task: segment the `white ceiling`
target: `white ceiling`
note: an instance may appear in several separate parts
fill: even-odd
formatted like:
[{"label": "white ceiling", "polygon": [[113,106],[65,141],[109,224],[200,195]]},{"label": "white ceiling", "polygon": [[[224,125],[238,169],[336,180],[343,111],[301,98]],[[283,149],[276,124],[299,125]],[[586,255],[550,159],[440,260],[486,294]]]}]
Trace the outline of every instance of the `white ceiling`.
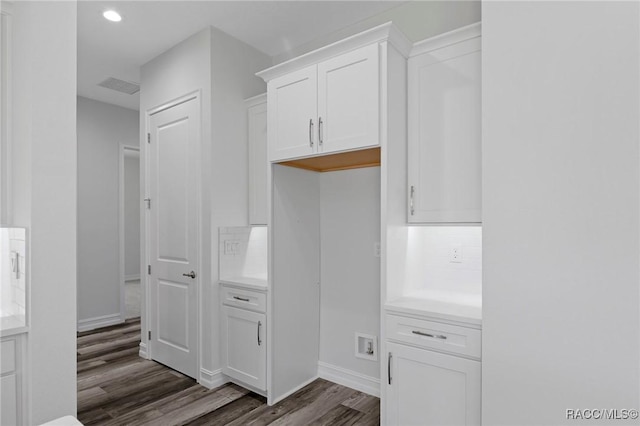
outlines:
[{"label": "white ceiling", "polygon": [[[299,46],[342,29],[402,4],[402,1],[173,1],[95,1],[86,0],[78,2],[78,95],[132,109],[138,109],[139,96],[119,93],[96,85],[109,76],[132,82],[140,82],[140,66],[208,25],[214,26],[271,56],[275,56]],[[118,23],[111,23],[101,16],[106,9],[116,9],[124,19]]]}]

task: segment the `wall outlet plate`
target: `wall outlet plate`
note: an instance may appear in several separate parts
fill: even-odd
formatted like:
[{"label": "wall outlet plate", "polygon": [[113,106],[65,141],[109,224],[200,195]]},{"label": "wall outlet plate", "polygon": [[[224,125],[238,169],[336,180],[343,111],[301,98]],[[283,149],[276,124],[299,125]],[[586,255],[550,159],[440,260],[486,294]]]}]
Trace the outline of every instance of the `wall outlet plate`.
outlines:
[{"label": "wall outlet plate", "polygon": [[450,248],[449,255],[449,259],[450,263],[462,263],[462,247],[460,246],[453,246]]}]

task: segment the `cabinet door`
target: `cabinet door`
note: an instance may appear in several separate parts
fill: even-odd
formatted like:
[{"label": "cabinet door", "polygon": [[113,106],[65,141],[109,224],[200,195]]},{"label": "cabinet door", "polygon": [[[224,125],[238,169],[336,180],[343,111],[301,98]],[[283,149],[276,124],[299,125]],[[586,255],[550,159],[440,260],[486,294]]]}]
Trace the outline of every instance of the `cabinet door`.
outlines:
[{"label": "cabinet door", "polygon": [[254,225],[267,225],[267,106],[265,97],[264,102],[251,106],[247,109],[248,131],[249,171],[249,224]]},{"label": "cabinet door", "polygon": [[408,89],[409,111],[408,119],[409,131],[408,159],[409,181],[409,202],[408,221],[427,223],[481,223],[481,62],[480,37],[413,57],[409,61]]},{"label": "cabinet door", "polygon": [[318,152],[333,152],[379,145],[379,46],[375,44],[336,57],[318,64],[318,140]]},{"label": "cabinet door", "polygon": [[314,65],[272,80],[268,84],[268,109],[269,123],[268,132],[269,160],[274,161],[299,157],[310,155],[316,152],[317,114],[317,66]]},{"label": "cabinet door", "polygon": [[222,335],[225,346],[222,351],[223,373],[259,390],[266,390],[266,315],[227,306],[223,306],[222,325]]},{"label": "cabinet door", "polygon": [[391,382],[388,386],[386,402],[387,426],[398,425],[407,426],[418,425],[422,426],[439,425],[479,425],[481,421],[481,366],[480,362],[398,344],[387,344]]}]

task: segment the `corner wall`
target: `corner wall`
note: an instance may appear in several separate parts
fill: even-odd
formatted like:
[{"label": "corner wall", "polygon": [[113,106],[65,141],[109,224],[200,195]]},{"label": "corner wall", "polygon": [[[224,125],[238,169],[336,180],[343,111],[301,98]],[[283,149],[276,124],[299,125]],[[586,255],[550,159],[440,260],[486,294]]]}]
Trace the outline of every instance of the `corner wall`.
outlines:
[{"label": "corner wall", "polygon": [[[482,407],[483,425],[552,425],[580,423],[567,418],[566,409],[639,409],[640,369],[640,302],[638,260],[640,256],[639,77],[640,20],[638,2],[483,2],[483,70],[483,324]],[[599,420],[593,424],[636,424],[637,420]]]},{"label": "corner wall", "polygon": [[12,149],[12,167],[13,225],[26,227],[29,253],[28,279],[30,286],[30,330],[27,336],[27,371],[29,417],[25,424],[40,424],[58,417],[76,414],[76,251],[76,192],[77,188],[76,127],[76,28],[77,6],[75,1],[59,2],[15,2],[13,12],[13,52],[12,76],[13,94],[12,116],[13,132]]}]

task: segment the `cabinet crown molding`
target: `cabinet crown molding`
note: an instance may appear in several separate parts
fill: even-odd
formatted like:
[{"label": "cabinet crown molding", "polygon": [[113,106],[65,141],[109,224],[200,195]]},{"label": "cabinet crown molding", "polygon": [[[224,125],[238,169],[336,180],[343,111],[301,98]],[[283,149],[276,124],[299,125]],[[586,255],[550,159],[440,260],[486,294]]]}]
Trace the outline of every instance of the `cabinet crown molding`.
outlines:
[{"label": "cabinet crown molding", "polygon": [[390,21],[388,22],[307,53],[274,66],[259,72],[255,74],[267,82],[277,77],[308,66],[313,65],[343,53],[368,45],[387,41],[392,45],[407,59],[412,48],[412,42]]},{"label": "cabinet crown molding", "polygon": [[472,38],[481,37],[481,21],[473,24],[456,29],[421,41],[414,44],[410,52],[409,57],[420,55],[443,47],[461,42]]}]

